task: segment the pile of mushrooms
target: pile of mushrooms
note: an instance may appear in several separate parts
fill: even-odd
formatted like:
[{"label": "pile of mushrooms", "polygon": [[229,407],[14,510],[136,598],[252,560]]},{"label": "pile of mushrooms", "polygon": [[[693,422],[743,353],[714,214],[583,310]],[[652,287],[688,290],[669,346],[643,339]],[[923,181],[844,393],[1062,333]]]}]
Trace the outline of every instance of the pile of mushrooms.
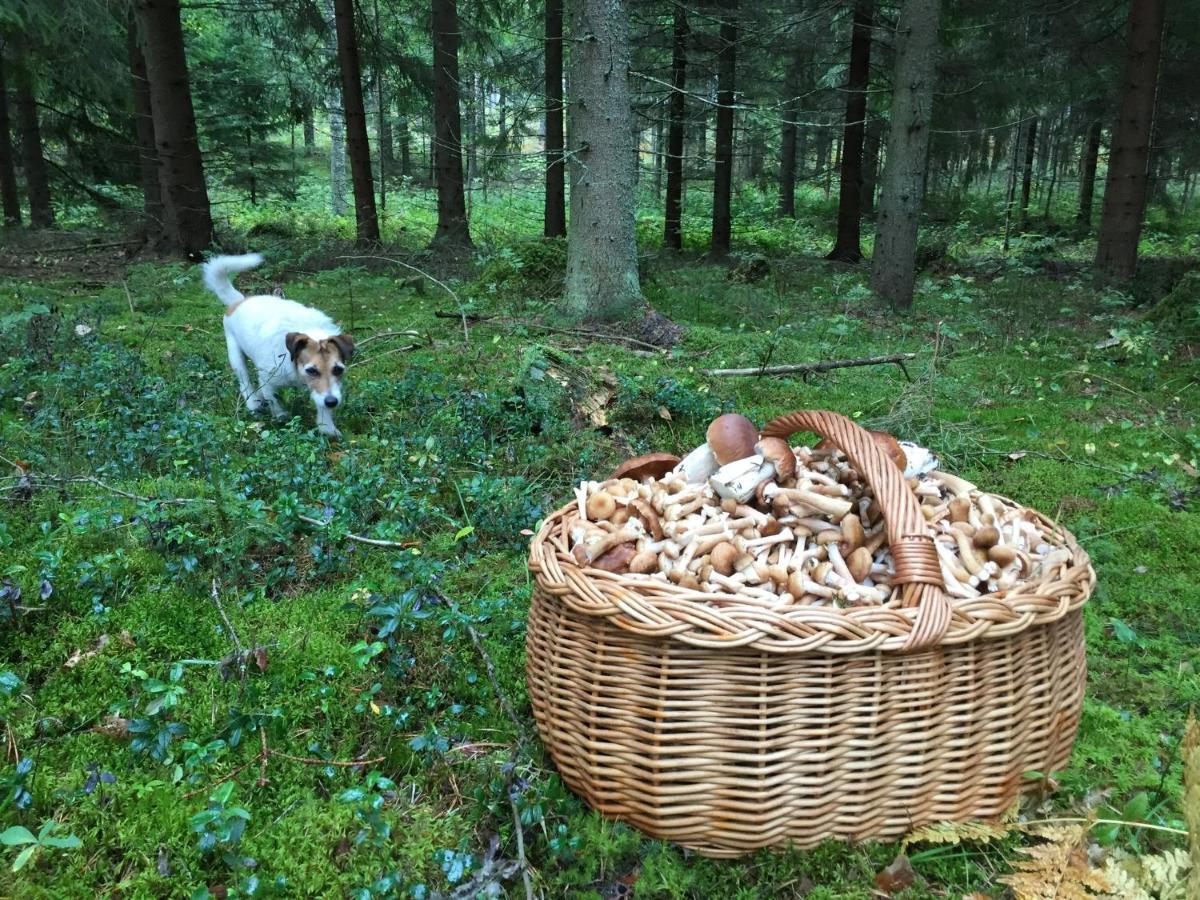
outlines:
[{"label": "pile of mushrooms", "polygon": [[[892,583],[895,571],[882,516],[871,489],[838,449],[828,444],[792,447],[780,438],[760,438],[757,428],[743,416],[727,413],[710,424],[705,443],[682,459],[660,452],[627,461],[605,482],[584,481],[576,490],[577,514],[569,530],[570,549],[577,564],[637,579],[671,583],[711,595],[713,603],[753,599],[774,604],[802,604],[844,607],[898,603],[900,589]],[[968,599],[1008,589],[1070,560],[1070,552],[1047,542],[1036,519],[1027,510],[1003,502],[962,479],[938,469],[937,457],[926,449],[881,432],[871,434],[904,473],[933,531],[947,593],[953,599]]]}]

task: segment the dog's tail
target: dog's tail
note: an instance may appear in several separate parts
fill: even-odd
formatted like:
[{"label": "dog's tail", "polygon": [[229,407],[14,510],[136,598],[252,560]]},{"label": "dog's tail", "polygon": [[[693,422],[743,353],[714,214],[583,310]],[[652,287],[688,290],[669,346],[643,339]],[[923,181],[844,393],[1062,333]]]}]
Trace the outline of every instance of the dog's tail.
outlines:
[{"label": "dog's tail", "polygon": [[204,285],[228,306],[238,303],[244,299],[244,295],[233,286],[231,278],[235,274],[256,268],[263,263],[263,257],[256,253],[242,255],[218,256],[208,261],[202,266]]}]

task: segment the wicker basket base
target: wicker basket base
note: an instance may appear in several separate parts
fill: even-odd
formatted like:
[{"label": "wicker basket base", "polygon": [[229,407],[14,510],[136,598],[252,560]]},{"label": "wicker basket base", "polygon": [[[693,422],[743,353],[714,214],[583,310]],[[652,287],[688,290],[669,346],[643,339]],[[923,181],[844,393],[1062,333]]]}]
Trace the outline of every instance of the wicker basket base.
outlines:
[{"label": "wicker basket base", "polygon": [[772,845],[812,846],[824,840],[895,839],[920,826],[941,821],[999,818],[1019,794],[1024,772],[1060,770],[1069,758],[1082,706],[1085,662],[1081,611],[1009,636],[974,640],[915,653],[777,654],[735,649],[706,650],[676,641],[641,638],[598,618],[578,615],[540,588],[534,592],[527,636],[528,679],[535,718],[544,742],[567,784],[600,813],[628,822],[652,837],[669,840],[712,857],[731,857]]}]

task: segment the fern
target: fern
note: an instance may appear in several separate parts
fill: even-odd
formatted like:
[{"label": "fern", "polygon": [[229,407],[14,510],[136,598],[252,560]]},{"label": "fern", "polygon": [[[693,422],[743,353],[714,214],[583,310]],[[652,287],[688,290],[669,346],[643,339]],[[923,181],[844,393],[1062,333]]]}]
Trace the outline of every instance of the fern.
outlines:
[{"label": "fern", "polygon": [[965,841],[970,842],[986,843],[1004,838],[1015,830],[1020,803],[1017,799],[998,822],[947,822],[935,823],[915,830],[905,837],[901,843],[901,849],[905,850],[913,843],[957,845]]},{"label": "fern", "polygon": [[1110,883],[1110,893],[1105,896],[1114,900],[1187,900],[1187,877],[1191,864],[1188,853],[1182,849],[1174,849],[1157,855],[1121,860],[1109,858],[1104,874]]},{"label": "fern", "polygon": [[1021,848],[1020,852],[1031,858],[1014,862],[1014,873],[1001,877],[1000,881],[1012,889],[1015,900],[1095,900],[1111,889],[1109,882],[1103,873],[1090,867],[1084,845],[1088,829],[1086,823],[1063,827],[1040,827],[1029,832],[1043,839],[1044,843]]}]

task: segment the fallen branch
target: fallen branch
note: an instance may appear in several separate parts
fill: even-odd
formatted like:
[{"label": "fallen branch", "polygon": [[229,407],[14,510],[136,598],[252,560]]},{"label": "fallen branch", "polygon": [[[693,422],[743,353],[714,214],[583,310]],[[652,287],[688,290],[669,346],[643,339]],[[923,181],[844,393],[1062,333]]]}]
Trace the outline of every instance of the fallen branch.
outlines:
[{"label": "fallen branch", "polygon": [[[215,505],[217,501],[209,498],[170,498],[150,497],[134,494],[114,487],[92,476],[75,476],[71,477],[51,476],[38,476],[33,483],[57,484],[80,483],[91,484],[118,496],[138,502],[172,505],[187,505],[192,504]],[[383,548],[404,549],[419,545],[420,541],[409,541],[401,542],[372,538],[348,532],[341,536],[350,541]],[[297,519],[307,524],[323,527],[329,524],[329,520],[321,520],[298,513]]]},{"label": "fallen branch", "polygon": [[268,750],[270,755],[307,765],[325,765],[339,767],[356,767],[376,764],[386,761],[385,756],[352,760],[327,760],[316,758],[297,757],[275,750]]},{"label": "fallen branch", "polygon": [[415,330],[400,330],[383,332],[370,335],[357,342],[357,347],[360,348],[376,340],[399,336],[414,337],[420,337],[420,333]]},{"label": "fallen branch", "polygon": [[[611,341],[628,344],[658,354],[665,352],[662,348],[641,340],[620,334],[584,329],[561,328],[522,320],[504,318],[496,316],[477,316],[472,317],[475,322],[488,322],[497,327],[521,327],[551,333],[585,337],[598,341]],[[455,317],[455,314],[445,311],[435,311],[435,317],[446,318]]]},{"label": "fallen branch", "polygon": [[424,277],[440,287],[448,293],[459,308],[464,335],[464,343],[469,345],[469,336],[467,318],[467,314],[462,302],[457,293],[442,281],[417,267],[403,261],[387,257],[368,255],[360,255],[356,256],[342,256],[337,258],[349,260],[374,260],[386,262],[406,268]]},{"label": "fallen branch", "polygon": [[703,370],[703,374],[711,376],[760,376],[769,375],[808,374],[842,368],[891,364],[898,365],[904,373],[907,380],[912,381],[904,362],[916,358],[916,353],[904,353],[884,356],[855,359],[831,360],[812,363],[744,368]]}]

